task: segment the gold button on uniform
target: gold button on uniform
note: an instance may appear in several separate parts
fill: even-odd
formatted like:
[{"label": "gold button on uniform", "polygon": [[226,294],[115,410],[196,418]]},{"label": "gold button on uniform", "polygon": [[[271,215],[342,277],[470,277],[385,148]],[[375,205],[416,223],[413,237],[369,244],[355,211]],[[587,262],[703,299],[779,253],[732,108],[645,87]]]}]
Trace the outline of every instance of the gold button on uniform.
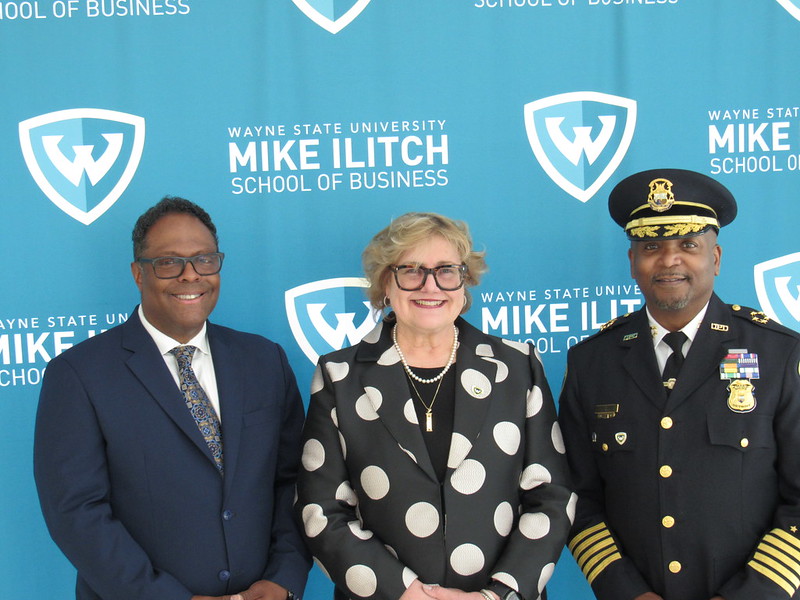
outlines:
[{"label": "gold button on uniform", "polygon": [[674,526],[675,522],[675,521],[674,517],[668,515],[662,518],[662,525],[666,528],[670,528]]},{"label": "gold button on uniform", "polygon": [[660,468],[659,472],[662,478],[668,478],[672,475],[673,471],[672,467],[668,465],[664,465]]},{"label": "gold button on uniform", "polygon": [[668,566],[669,569],[671,573],[676,574],[680,572],[682,568],[682,566],[680,562],[676,561],[671,561]]},{"label": "gold button on uniform", "polygon": [[749,446],[749,442],[748,438],[742,438],[740,442],[741,447],[744,448],[748,447]]},{"label": "gold button on uniform", "polygon": [[660,423],[662,428],[664,429],[668,429],[672,428],[673,424],[673,420],[669,417],[666,417],[662,418]]},{"label": "gold button on uniform", "polygon": [[602,445],[602,450],[605,451],[603,452],[608,451],[608,444],[604,443]]}]

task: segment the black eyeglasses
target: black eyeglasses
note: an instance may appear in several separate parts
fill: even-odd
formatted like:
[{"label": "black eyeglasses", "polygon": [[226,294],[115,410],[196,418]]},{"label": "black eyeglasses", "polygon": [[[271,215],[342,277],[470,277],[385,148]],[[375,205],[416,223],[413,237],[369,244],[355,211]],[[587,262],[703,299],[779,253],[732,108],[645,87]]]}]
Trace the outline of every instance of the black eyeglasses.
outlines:
[{"label": "black eyeglasses", "polygon": [[460,289],[464,284],[465,275],[467,271],[466,265],[447,264],[431,268],[424,267],[417,265],[397,265],[388,267],[393,271],[397,286],[403,291],[416,291],[423,288],[429,275],[433,275],[437,287],[444,291],[454,291]]},{"label": "black eyeglasses", "polygon": [[214,275],[220,272],[223,263],[224,253],[217,252],[211,253],[200,254],[190,257],[165,256],[153,258],[139,258],[136,262],[145,263],[151,263],[156,277],[162,279],[168,279],[177,278],[183,274],[187,263],[191,263],[197,275],[206,276]]}]

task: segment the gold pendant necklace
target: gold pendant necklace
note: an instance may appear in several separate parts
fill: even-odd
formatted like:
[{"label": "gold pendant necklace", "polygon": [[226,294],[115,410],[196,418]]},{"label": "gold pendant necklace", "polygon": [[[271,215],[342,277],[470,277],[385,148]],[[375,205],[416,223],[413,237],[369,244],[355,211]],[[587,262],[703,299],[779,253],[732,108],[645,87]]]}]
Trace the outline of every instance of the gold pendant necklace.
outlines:
[{"label": "gold pendant necklace", "polygon": [[443,378],[439,378],[438,384],[432,399],[430,405],[427,405],[422,398],[417,389],[412,378],[408,376],[408,379],[412,387],[420,402],[425,409],[425,420],[426,432],[433,432],[433,419],[432,410],[442,383]]}]

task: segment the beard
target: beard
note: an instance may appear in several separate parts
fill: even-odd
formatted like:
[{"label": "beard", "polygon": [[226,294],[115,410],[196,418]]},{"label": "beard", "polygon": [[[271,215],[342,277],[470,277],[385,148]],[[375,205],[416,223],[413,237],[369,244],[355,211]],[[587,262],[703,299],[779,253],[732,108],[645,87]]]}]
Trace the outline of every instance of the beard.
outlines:
[{"label": "beard", "polygon": [[689,294],[679,298],[661,299],[655,298],[652,303],[657,308],[663,311],[679,311],[685,309],[688,305],[691,299]]}]

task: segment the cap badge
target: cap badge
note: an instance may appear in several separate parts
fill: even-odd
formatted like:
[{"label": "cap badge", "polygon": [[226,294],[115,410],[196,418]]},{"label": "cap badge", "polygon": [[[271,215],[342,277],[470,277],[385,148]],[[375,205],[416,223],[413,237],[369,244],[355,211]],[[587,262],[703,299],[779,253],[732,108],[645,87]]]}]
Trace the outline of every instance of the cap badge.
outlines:
[{"label": "cap badge", "polygon": [[648,204],[651,209],[657,212],[663,212],[671,208],[675,202],[675,198],[672,192],[672,182],[663,178],[658,178],[650,182],[649,186],[650,192],[648,196]]}]

